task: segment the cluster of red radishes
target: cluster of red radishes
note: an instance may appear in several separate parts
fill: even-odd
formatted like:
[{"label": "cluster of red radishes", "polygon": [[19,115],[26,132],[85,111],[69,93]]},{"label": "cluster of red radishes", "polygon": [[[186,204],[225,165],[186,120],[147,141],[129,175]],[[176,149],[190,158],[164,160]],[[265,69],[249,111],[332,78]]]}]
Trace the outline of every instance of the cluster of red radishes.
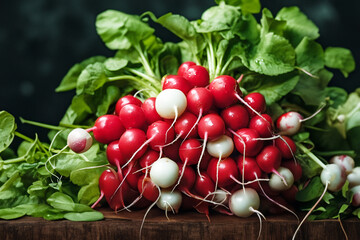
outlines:
[{"label": "cluster of red radishes", "polygon": [[[166,75],[162,81],[162,90],[156,98],[152,97],[143,101],[130,95],[120,98],[116,104],[114,113],[99,117],[92,128],[86,130],[76,129],[69,134],[68,145],[75,152],[80,153],[86,151],[91,145],[92,139],[89,131],[99,143],[107,144],[106,152],[109,163],[115,167],[104,171],[99,179],[100,199],[92,206],[95,207],[104,196],[112,209],[119,210],[134,207],[139,208],[156,205],[163,210],[176,212],[181,208],[185,209],[194,208],[207,215],[210,207],[225,213],[245,217],[257,212],[259,216],[260,199],[259,195],[278,205],[294,200],[297,189],[293,183],[301,178],[301,165],[296,163],[295,157],[296,147],[290,136],[299,130],[302,116],[293,112],[286,113],[278,119],[275,126],[272,118],[265,113],[266,103],[263,95],[255,92],[243,97],[237,80],[227,75],[218,76],[210,82],[209,74],[206,68],[191,62],[185,62],[179,67],[177,75]],[[286,201],[280,201],[277,195],[281,195]]]}]

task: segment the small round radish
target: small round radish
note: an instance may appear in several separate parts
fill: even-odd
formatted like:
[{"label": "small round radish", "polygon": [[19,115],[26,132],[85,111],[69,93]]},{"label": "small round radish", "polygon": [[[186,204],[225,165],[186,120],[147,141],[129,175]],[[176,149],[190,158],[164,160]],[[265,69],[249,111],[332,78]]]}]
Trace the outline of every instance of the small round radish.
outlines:
[{"label": "small round radish", "polygon": [[219,158],[226,158],[232,154],[234,149],[234,144],[232,138],[226,135],[223,135],[218,138],[214,140],[212,140],[208,142],[206,147],[209,154],[214,157]]},{"label": "small round radish", "polygon": [[186,95],[190,90],[192,87],[192,86],[186,79],[181,76],[175,75],[166,75],[162,80],[162,90],[169,89],[177,89],[181,91]]},{"label": "small round radish", "polygon": [[138,190],[144,197],[152,202],[155,202],[159,196],[160,193],[157,186],[153,183],[149,177],[145,177],[145,175],[143,175],[138,179],[137,186]]},{"label": "small round radish", "polygon": [[229,106],[237,102],[238,101],[236,95],[238,90],[238,86],[236,81],[233,77],[226,75],[222,75],[217,77],[210,83],[209,88],[209,89],[213,96],[215,104],[218,108],[224,108]]},{"label": "small round radish", "polygon": [[207,173],[203,171],[201,171],[201,177],[200,175],[196,175],[196,177],[194,185],[194,189],[198,195],[199,194],[202,197],[207,197],[207,196],[215,191],[215,184]]},{"label": "small round radish", "polygon": [[170,187],[175,184],[179,176],[179,168],[177,164],[175,162],[168,158],[160,158],[152,164],[152,166],[150,170],[150,177],[153,182],[157,185],[162,188],[166,188]]},{"label": "small round radish", "polygon": [[[139,160],[140,167],[142,168],[146,168],[150,166],[158,159],[159,159],[160,154],[157,151],[150,149],[146,151]],[[144,169],[143,172],[145,172],[149,169]]]},{"label": "small round radish", "polygon": [[111,165],[115,166],[118,168],[127,162],[126,161],[126,160],[121,152],[120,148],[119,147],[119,141],[114,141],[109,144],[108,145],[106,149],[106,153],[108,161]]},{"label": "small round radish", "polygon": [[174,127],[175,132],[179,137],[183,139],[187,136],[187,137],[192,138],[197,137],[197,127],[196,123],[197,121],[197,117],[193,114],[189,112],[184,112],[178,119],[175,124]]},{"label": "small round radish", "polygon": [[208,89],[199,87],[190,90],[187,94],[187,109],[192,113],[198,116],[198,115],[203,114],[207,114],[212,107],[213,105],[213,97],[211,93]]},{"label": "small round radish", "polygon": [[[264,97],[261,93],[255,92],[249,94],[244,97],[245,102],[246,102],[256,111],[261,114],[265,112],[266,110],[266,102]],[[252,117],[256,115],[256,113],[249,108],[248,107],[246,108],[250,116]]]},{"label": "small round radish", "polygon": [[359,186],[352,187],[349,191],[353,194],[352,197],[351,205],[357,207],[359,207],[360,205],[360,186],[358,185]]},{"label": "small round radish", "polygon": [[67,144],[71,150],[77,153],[82,153],[87,151],[92,145],[92,138],[90,134],[85,130],[80,128],[74,128],[69,134],[67,138]]},{"label": "small round radish", "polygon": [[274,125],[271,117],[267,114],[262,114],[260,115],[256,115],[252,117],[249,123],[249,124],[248,128],[257,130],[257,131],[262,138],[267,138],[273,136],[273,129],[274,129],[273,125]]},{"label": "small round radish", "polygon": [[231,211],[235,215],[239,217],[247,217],[251,216],[254,212],[254,210],[258,210],[258,209],[260,205],[260,200],[259,196],[255,190],[251,188],[243,188],[245,189],[240,189],[233,193],[230,198],[229,203],[229,207]]},{"label": "small round radish", "polygon": [[198,125],[198,133],[200,137],[200,138],[204,139],[206,138],[212,140],[224,135],[225,131],[225,124],[221,117],[219,115],[212,113],[210,113],[201,118]]},{"label": "small round radish", "polygon": [[256,161],[256,159],[252,157],[248,157],[240,155],[237,158],[237,162],[238,168],[245,181],[252,181],[256,179],[263,174],[262,173],[262,172]]},{"label": "small round radish", "polygon": [[141,107],[137,105],[133,104],[126,104],[126,105],[122,107],[119,113],[119,117],[121,121],[121,122],[126,129],[135,128],[141,129],[145,127],[146,121],[145,115]]},{"label": "small round radish", "polygon": [[284,159],[289,159],[294,158],[296,151],[296,146],[294,142],[290,137],[286,136],[281,136],[280,138],[276,138],[275,141],[275,145],[280,151]]},{"label": "small round radish", "polygon": [[162,91],[161,91],[156,98],[155,105],[156,110],[159,115],[163,118],[168,119],[175,119],[181,115],[186,109],[187,105],[186,95],[181,91],[177,89],[166,89]]},{"label": "small round radish", "polygon": [[150,124],[154,122],[162,119],[159,114],[158,114],[156,110],[155,105],[156,98],[155,97],[151,97],[147,99],[142,103],[141,107],[144,113],[145,117],[146,120],[148,124]]},{"label": "small round radish", "polygon": [[215,185],[221,187],[225,187],[230,185],[234,183],[239,176],[238,168],[237,167],[236,163],[232,158],[228,157],[229,158],[222,159],[220,160],[216,158],[211,159],[211,160],[208,165],[207,172],[207,173],[215,183]]},{"label": "small round radish", "polygon": [[187,71],[190,66],[196,65],[196,63],[191,61],[186,61],[188,62],[183,62],[179,67],[177,72],[177,76],[178,75],[183,77],[185,72]]},{"label": "small round radish", "polygon": [[146,152],[147,148],[147,144],[143,145],[146,141],[146,137],[145,132],[139,129],[133,128],[134,129],[129,129],[125,131],[122,135],[119,140],[119,148],[124,157],[129,160],[132,159],[138,159]]},{"label": "small round radish", "polygon": [[278,176],[277,174],[273,173],[271,175],[269,182],[269,186],[272,190],[277,191],[284,191],[290,189],[294,182],[294,177],[292,173],[289,169],[283,167],[279,167],[277,170],[278,173],[285,179],[286,183],[284,183],[283,179]]},{"label": "small round radish", "polygon": [[164,145],[173,141],[175,137],[175,132],[173,128],[172,128],[170,124],[164,121],[157,121],[148,126],[148,128],[146,134],[150,147],[154,150],[159,151]]},{"label": "small round radish", "polygon": [[299,181],[301,179],[302,175],[302,168],[300,164],[291,160],[284,160],[281,162],[281,166],[286,168],[290,170],[292,172],[294,179],[294,181]]},{"label": "small round radish", "polygon": [[276,172],[276,168],[277,169],[280,167],[281,163],[281,153],[277,147],[270,145],[268,145],[263,148],[260,153],[256,156],[256,160],[258,164],[258,165],[261,169],[263,171],[266,173]]},{"label": "small round radish", "polygon": [[229,107],[222,110],[221,112],[221,116],[223,119],[227,127],[235,131],[239,130],[239,129],[248,127],[249,121],[249,115],[247,111],[243,106],[239,105],[234,105]]},{"label": "small round radish", "polygon": [[204,67],[199,65],[192,65],[188,67],[186,71],[183,72],[182,75],[187,81],[195,87],[207,87],[205,86],[209,85],[209,74],[208,70]]},{"label": "small round radish", "polygon": [[118,115],[119,115],[121,108],[128,104],[134,104],[140,107],[142,104],[141,100],[131,95],[127,95],[122,97],[117,101],[115,108],[115,114]]},{"label": "small round radish", "polygon": [[349,182],[349,187],[351,187],[355,186],[360,185],[360,167],[356,167],[347,175],[347,179]]},{"label": "small round radish", "polygon": [[320,174],[320,178],[322,182],[324,185],[328,184],[328,189],[331,191],[335,192],[340,190],[343,186],[346,180],[345,171],[341,169],[342,168],[335,164],[327,164]]},{"label": "small round radish", "polygon": [[95,122],[94,127],[89,130],[93,130],[94,138],[99,142],[105,144],[107,144],[113,141],[118,140],[123,133],[124,133],[125,129],[121,122],[119,117],[115,115],[103,115],[98,118]]},{"label": "small round radish", "polygon": [[160,196],[156,204],[158,207],[159,208],[165,211],[173,211],[176,213],[177,213],[181,206],[182,200],[182,196],[180,191],[176,190],[172,191],[168,189],[162,189],[160,195]]},{"label": "small round radish", "polygon": [[186,139],[180,146],[179,151],[179,155],[182,162],[186,165],[193,165],[197,163],[201,155],[202,149],[202,144],[199,140],[195,139]]},{"label": "small round radish", "polygon": [[353,169],[355,165],[355,162],[353,158],[347,155],[337,155],[332,157],[329,162],[332,163],[336,164],[343,168],[345,170],[346,174],[349,174]]},{"label": "small round radish", "polygon": [[120,182],[114,169],[107,169],[103,171],[99,178],[99,184],[100,194],[101,194],[99,198],[92,206],[93,209],[101,200],[104,196],[106,199],[108,203],[116,190]]},{"label": "small round radish", "polygon": [[263,141],[258,139],[260,136],[256,130],[248,128],[244,128],[240,129],[234,133],[234,143],[237,150],[243,155],[253,157],[251,156],[255,156],[259,153],[263,146]]},{"label": "small round radish", "polygon": [[222,204],[227,205],[229,200],[229,193],[223,190],[219,189],[217,189],[214,193],[214,198],[211,200],[217,203],[221,203]]},{"label": "small round radish", "polygon": [[192,167],[188,166],[183,165],[185,164],[178,163],[179,169],[179,174],[180,176],[183,175],[180,182],[179,182],[177,187],[180,191],[185,193],[189,195],[191,195],[190,191],[194,185],[196,177],[195,171],[194,171]]},{"label": "small round radish", "polygon": [[301,122],[303,118],[303,116],[296,112],[288,112],[283,114],[277,119],[276,124],[277,128],[283,136],[284,135],[289,135],[289,136],[293,135],[299,131],[301,127]]}]

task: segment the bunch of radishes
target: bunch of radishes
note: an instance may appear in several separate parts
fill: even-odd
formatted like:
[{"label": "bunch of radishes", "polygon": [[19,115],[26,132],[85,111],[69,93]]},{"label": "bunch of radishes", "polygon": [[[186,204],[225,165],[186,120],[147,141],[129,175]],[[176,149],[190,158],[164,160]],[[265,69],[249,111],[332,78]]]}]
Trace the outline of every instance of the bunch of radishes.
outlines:
[{"label": "bunch of radishes", "polygon": [[176,212],[181,208],[185,209],[194,208],[208,216],[208,212],[211,207],[222,212],[246,218],[256,212],[259,216],[260,199],[259,195],[286,209],[283,203],[288,201],[274,200],[272,196],[279,195],[290,202],[294,200],[298,188],[293,183],[300,179],[302,170],[295,158],[296,146],[290,137],[300,129],[300,124],[304,120],[301,115],[293,112],[287,113],[277,119],[276,128],[270,115],[266,114],[266,103],[263,95],[255,92],[243,97],[237,80],[230,76],[223,75],[210,80],[207,69],[192,62],[185,62],[178,68],[178,75],[166,75],[162,81],[162,90],[156,98],[149,98],[143,101],[130,95],[120,98],[116,104],[114,113],[99,117],[92,128],[86,130],[76,129],[69,134],[68,145],[75,152],[81,153],[90,148],[92,140],[90,131],[97,141],[107,145],[106,152],[109,163],[115,167],[104,170],[99,180],[101,195],[98,201],[93,204],[94,208],[104,196],[110,207],[116,210],[156,205],[163,210]]}]

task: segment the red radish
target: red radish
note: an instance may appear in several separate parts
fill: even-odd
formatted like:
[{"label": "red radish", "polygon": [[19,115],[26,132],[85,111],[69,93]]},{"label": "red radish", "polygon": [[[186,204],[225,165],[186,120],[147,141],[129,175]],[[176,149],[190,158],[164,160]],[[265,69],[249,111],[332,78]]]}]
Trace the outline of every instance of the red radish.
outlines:
[{"label": "red radish", "polygon": [[280,134],[285,135],[289,135],[289,136],[293,135],[299,131],[301,127],[301,123],[303,119],[303,116],[296,112],[288,112],[283,114],[277,119],[276,124],[277,128],[280,132]]},{"label": "red radish", "polygon": [[289,159],[294,158],[296,151],[296,146],[294,142],[290,137],[286,136],[281,136],[280,138],[276,138],[275,141],[275,145],[280,151],[284,159]]},{"label": "red radish", "polygon": [[283,160],[281,164],[281,166],[282,166],[288,169],[292,172],[294,179],[294,181],[299,181],[301,179],[302,175],[302,168],[300,164],[291,160]]},{"label": "red radish", "polygon": [[231,185],[239,177],[239,174],[237,166],[235,162],[232,158],[228,157],[229,158],[221,159],[213,158],[209,163],[207,170],[207,173],[215,183],[215,186],[224,187]]},{"label": "red radish", "polygon": [[155,105],[156,110],[159,115],[163,118],[168,119],[177,119],[185,110],[187,106],[187,104],[186,95],[181,91],[177,89],[166,89],[162,91],[161,91],[156,98]]},{"label": "red radish", "polygon": [[267,114],[262,114],[260,115],[256,115],[252,117],[249,123],[249,128],[251,129],[255,129],[259,134],[261,138],[268,138],[274,135],[273,132],[274,127],[272,126],[274,125],[271,117]]},{"label": "red radish", "polygon": [[98,118],[95,122],[94,127],[90,128],[89,131],[93,131],[94,137],[98,142],[105,144],[107,144],[113,141],[118,140],[123,133],[124,133],[125,129],[121,122],[119,117],[115,115],[103,115]]},{"label": "red radish", "polygon": [[186,166],[183,164],[180,163],[178,164],[179,168],[179,174],[180,176],[183,175],[183,178],[181,178],[181,181],[179,180],[177,187],[181,192],[183,192],[188,195],[192,195],[190,191],[192,188],[195,182],[196,176],[195,171],[190,166]]},{"label": "red radish", "polygon": [[181,76],[175,75],[166,75],[162,80],[162,90],[169,89],[177,89],[181,91],[186,95],[190,90],[192,87],[192,86],[186,79]]},{"label": "red radish", "polygon": [[260,151],[262,149],[263,145],[264,144],[262,140],[259,140],[259,135],[257,131],[253,129],[247,128],[242,128],[235,132],[233,132],[234,136],[234,143],[237,150],[243,155],[252,157],[257,155]]},{"label": "red radish", "polygon": [[209,141],[207,144],[207,152],[213,157],[220,158],[218,159],[226,158],[232,154],[234,149],[234,144],[232,138],[226,135],[223,135],[218,138],[214,140]]},{"label": "red radish", "polygon": [[208,71],[205,67],[198,65],[192,65],[188,67],[186,71],[183,72],[182,76],[190,83],[195,87],[207,87],[205,86],[209,85],[209,75]]},{"label": "red radish", "polygon": [[194,189],[197,194],[204,198],[208,196],[215,191],[215,185],[211,178],[210,177],[206,172],[202,171],[201,174],[202,175],[196,175],[196,177],[193,189]]},{"label": "red radish", "polygon": [[[254,92],[249,94],[244,97],[245,102],[246,102],[257,112],[261,114],[265,112],[266,110],[266,103],[265,98],[262,94],[257,92]],[[251,117],[255,116],[256,114],[253,110],[247,107],[248,108],[246,108]]]},{"label": "red radish", "polygon": [[177,164],[175,162],[168,158],[160,158],[152,164],[152,166],[150,170],[150,177],[153,182],[157,185],[162,188],[166,188],[170,187],[174,185],[178,179],[179,175],[179,168]]},{"label": "red radish", "polygon": [[360,167],[355,167],[352,171],[352,172],[348,174],[347,179],[349,182],[349,187],[351,187],[355,186],[360,185]]},{"label": "red radish", "polygon": [[145,127],[146,121],[145,115],[141,107],[134,104],[127,104],[120,110],[119,117],[121,121],[121,122],[126,129],[135,128],[141,129]]},{"label": "red radish", "polygon": [[159,152],[155,151],[156,150],[148,149],[139,160],[138,162],[139,162],[141,168],[145,170],[142,171],[145,172],[149,169],[147,168],[153,164],[160,156]]},{"label": "red radish", "polygon": [[281,162],[281,153],[277,147],[270,145],[268,145],[263,148],[260,153],[256,156],[256,160],[258,164],[258,165],[261,169],[263,171],[266,173],[270,173],[272,172],[276,173],[276,169],[280,168]]},{"label": "red radish", "polygon": [[123,174],[121,168],[122,165],[126,163],[126,160],[122,154],[119,147],[118,141],[113,141],[107,146],[106,151],[107,158],[109,163],[112,165],[117,167],[118,175],[119,175],[119,179],[122,179]]},{"label": "red radish", "polygon": [[138,183],[137,184],[138,190],[141,194],[143,196],[147,199],[151,201],[151,202],[155,202],[159,196],[160,193],[157,186],[153,183],[149,177],[145,177],[145,175],[143,175],[138,179]]},{"label": "red radish", "polygon": [[175,124],[174,127],[175,133],[176,133],[178,137],[184,139],[187,135],[187,137],[192,138],[197,137],[197,127],[196,123],[197,121],[197,117],[193,114],[189,112],[184,112],[178,119]]},{"label": "red radish", "polygon": [[123,172],[126,177],[126,181],[131,188],[135,190],[138,190],[137,186],[139,178],[144,174],[140,171],[139,172],[140,168],[138,163],[137,161],[134,165],[130,164],[126,167],[123,170]]},{"label": "red radish", "polygon": [[[289,169],[282,167],[280,167],[276,170],[279,175],[272,173],[269,182],[269,186],[272,190],[277,191],[284,191],[290,189],[294,182],[294,177],[292,173]],[[280,174],[282,177],[281,179],[279,176]],[[285,179],[285,182],[282,180]]]},{"label": "red radish", "polygon": [[141,100],[131,95],[127,95],[122,97],[117,101],[115,108],[115,114],[118,115],[119,115],[121,108],[128,104],[134,104],[138,106],[141,106],[142,104]]},{"label": "red radish", "polygon": [[256,159],[252,157],[248,157],[240,155],[237,158],[237,162],[238,168],[245,181],[252,181],[258,178],[256,177],[262,175],[262,172],[256,161]]},{"label": "red radish", "polygon": [[179,150],[181,143],[181,141],[177,140],[178,141],[174,141],[173,140],[171,144],[167,144],[166,146],[162,148],[163,154],[165,156],[171,159],[176,162],[177,162],[181,161],[179,155]]},{"label": "red radish", "polygon": [[156,201],[156,205],[161,209],[167,212],[170,211],[177,213],[181,206],[182,201],[182,197],[181,192],[177,190],[173,191],[166,189],[162,189],[160,195],[159,199]]},{"label": "red radish", "polygon": [[218,108],[224,108],[229,106],[237,102],[237,97],[239,89],[236,81],[233,77],[226,75],[222,75],[217,77],[210,83],[209,88],[209,89],[213,96],[215,104]]},{"label": "red radish", "polygon": [[148,127],[146,135],[147,135],[147,141],[152,149],[158,151],[160,151],[166,144],[171,142],[173,141],[175,137],[175,133],[173,128],[172,128],[170,124],[164,121],[157,121],[148,126]]},{"label": "red radish", "polygon": [[142,103],[141,107],[145,116],[145,118],[148,124],[150,124],[154,122],[162,119],[156,110],[155,105],[156,98],[155,97],[151,97],[147,99]]},{"label": "red radish", "polygon": [[198,126],[198,133],[200,137],[201,138],[205,141],[208,139],[212,140],[224,135],[225,131],[225,124],[221,117],[216,114],[212,113],[206,115],[200,119]]},{"label": "red radish", "polygon": [[202,157],[201,162],[199,166],[200,170],[204,170],[206,171],[208,164],[212,158],[212,156],[206,151],[204,151],[204,153]]},{"label": "red radish", "polygon": [[352,172],[353,168],[354,170],[355,163],[354,159],[351,157],[347,155],[335,155],[337,156],[333,156],[330,160],[329,163],[333,163],[338,165],[344,169],[347,175]]},{"label": "red radish", "polygon": [[187,95],[187,109],[192,113],[198,116],[199,115],[206,114],[212,108],[213,104],[213,97],[211,93],[208,89],[202,87],[198,87],[190,90]]},{"label": "red radish", "polygon": [[120,183],[116,173],[113,169],[105,169],[107,170],[103,171],[99,178],[99,182],[100,196],[98,200],[90,207],[95,208],[102,199],[104,197],[106,198],[107,202],[109,202],[111,197],[114,193]]},{"label": "red radish", "polygon": [[87,151],[92,145],[92,138],[90,134],[85,130],[80,128],[74,128],[69,134],[67,138],[67,144],[71,150],[75,152],[76,153],[82,153]]},{"label": "red radish", "polygon": [[200,137],[204,140],[203,145],[202,152],[198,162],[197,169],[200,176],[200,168],[201,160],[204,154],[206,146],[208,140],[213,140],[220,137],[220,136],[224,135],[225,131],[225,124],[221,117],[218,114],[210,113],[201,118],[198,125],[198,133]]},{"label": "red radish", "polygon": [[229,207],[231,211],[235,215],[239,217],[248,217],[252,215],[254,213],[258,213],[258,210],[260,206],[260,200],[259,196],[255,190],[251,188],[243,188],[245,189],[240,189],[233,193],[230,197],[229,203]]},{"label": "red radish", "polygon": [[179,151],[179,155],[181,160],[184,164],[185,165],[193,165],[197,163],[201,155],[202,149],[202,144],[199,140],[195,139],[186,139],[180,146]]},{"label": "red radish", "polygon": [[353,187],[349,190],[352,194],[352,198],[351,203],[352,206],[359,207],[360,205],[360,186],[357,186]]},{"label": "red radish", "polygon": [[[139,129],[133,128],[135,129],[129,129],[125,131],[122,135],[119,140],[119,148],[124,157],[125,158],[129,160],[129,161],[138,159],[146,152],[147,148],[146,140],[146,137],[145,132]],[[128,164],[127,162],[124,166]]]},{"label": "red radish", "polygon": [[185,72],[187,71],[190,66],[196,65],[196,63],[191,61],[186,61],[188,62],[183,62],[179,67],[177,72],[177,76],[178,75],[183,77]]},{"label": "red radish", "polygon": [[223,119],[227,127],[234,131],[236,131],[242,128],[244,128],[248,127],[249,121],[249,115],[247,111],[243,106],[239,105],[234,105],[229,107],[222,110],[221,112],[221,116]]}]

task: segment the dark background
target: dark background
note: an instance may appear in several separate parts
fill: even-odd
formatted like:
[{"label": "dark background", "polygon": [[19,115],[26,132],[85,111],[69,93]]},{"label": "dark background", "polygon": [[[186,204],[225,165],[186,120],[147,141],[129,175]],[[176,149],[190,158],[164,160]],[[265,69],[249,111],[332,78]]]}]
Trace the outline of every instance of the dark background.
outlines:
[{"label": "dark background", "polygon": [[[55,93],[54,89],[58,86],[62,78],[74,64],[94,55],[112,56],[114,52],[108,51],[96,33],[95,26],[95,17],[101,12],[108,9],[114,9],[133,14],[140,14],[146,11],[153,11],[157,17],[169,12],[181,14],[191,20],[199,19],[203,11],[216,4],[213,0],[184,0],[180,1],[168,0],[153,0],[149,1],[139,0],[43,0],[18,0],[14,1],[2,1],[0,11],[0,110],[5,110],[18,117],[56,125],[61,118],[70,102],[74,92]],[[352,0],[262,0],[262,6],[270,9],[274,16],[281,7],[297,5],[320,28],[320,36],[318,40],[324,47],[331,46],[338,46],[351,49],[358,64],[360,57],[360,22],[359,17],[360,1]],[[358,67],[347,80],[341,74],[336,73],[331,85],[339,86],[351,91],[360,86],[360,72]],[[165,41],[174,41],[171,34],[165,31],[155,33]],[[23,133],[33,136],[34,132],[33,127],[18,126]]]}]

